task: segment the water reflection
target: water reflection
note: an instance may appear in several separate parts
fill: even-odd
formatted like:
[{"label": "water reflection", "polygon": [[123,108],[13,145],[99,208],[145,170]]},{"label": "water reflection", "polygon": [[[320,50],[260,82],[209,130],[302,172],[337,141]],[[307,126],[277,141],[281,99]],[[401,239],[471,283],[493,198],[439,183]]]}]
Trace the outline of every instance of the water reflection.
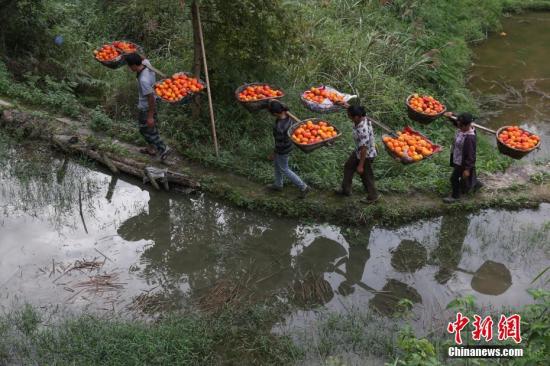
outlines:
[{"label": "water reflection", "polygon": [[488,260],[474,273],[466,272],[472,274],[471,287],[479,293],[496,296],[502,294],[512,286],[512,279],[511,274],[507,267],[504,264]]},{"label": "water reflection", "polygon": [[[156,194],[151,196],[148,202],[148,211],[139,213],[139,214],[128,219],[120,225],[117,231],[122,238],[128,241],[150,240],[156,243],[167,243],[169,248],[171,241],[170,199],[168,195],[164,194]],[[148,249],[145,253],[151,253],[152,249]]]},{"label": "water reflection", "polygon": [[329,231],[321,226],[294,225],[290,222],[229,209],[204,197],[175,199],[162,192],[150,193],[147,209],[129,218],[118,227],[117,232],[125,240],[132,242],[149,241],[142,254],[143,274],[150,283],[161,284],[166,291],[176,292],[180,296],[202,297],[213,287],[218,288],[223,280],[229,287],[233,283],[247,281],[248,296],[260,301],[276,296],[286,298],[299,308],[310,309],[330,303],[336,295],[343,297],[353,296],[358,291],[372,295],[371,306],[383,314],[394,311],[400,299],[404,298],[414,303],[422,303],[422,296],[408,277],[392,275],[390,267],[398,274],[409,275],[421,274],[430,267],[435,267],[434,278],[439,285],[446,285],[459,272],[471,275],[471,288],[480,293],[493,296],[503,294],[512,284],[510,272],[503,264],[488,260],[475,273],[460,267],[469,231],[470,217],[466,215],[445,216],[441,219],[437,244],[434,248],[418,239],[401,238],[395,247],[389,249],[385,272],[376,275],[385,279],[383,285],[373,286],[366,284],[371,280],[365,277],[371,256],[369,245],[373,228],[347,230],[331,227]]},{"label": "water reflection", "polygon": [[355,285],[359,285],[362,281],[366,265],[370,257],[370,251],[368,247],[371,233],[371,227],[362,232],[353,231],[352,233],[349,232],[342,235],[350,245],[348,256],[344,258],[345,272],[339,273],[346,279],[341,282],[338,288],[338,293],[344,296],[351,295],[355,290]]},{"label": "water reflection", "polygon": [[[34,171],[41,173],[23,179],[8,170],[1,173],[0,206],[4,208],[0,222],[0,278],[7,279],[1,283],[0,290],[7,297],[0,299],[0,306],[7,306],[14,296],[42,305],[46,302],[56,303],[71,296],[61,285],[54,284],[43,268],[51,268],[52,259],[66,264],[99,256],[96,249],[110,258],[102,271],[117,271],[126,285],[120,293],[122,307],[133,301],[152,309],[177,307],[215,293],[237,295],[222,289],[238,287],[240,296],[254,302],[281,299],[307,311],[323,307],[338,311],[349,304],[370,307],[390,316],[403,298],[426,309],[427,316],[440,310],[452,299],[463,294],[474,294],[479,301],[497,305],[520,304],[530,300],[524,295],[533,278],[548,265],[550,253],[546,244],[550,239],[550,205],[544,205],[538,210],[511,212],[490,210],[474,215],[454,215],[420,222],[395,229],[375,227],[350,229],[326,224],[305,224],[232,208],[203,196],[179,196],[149,191],[138,185],[79,165],[69,160],[43,158]],[[83,212],[90,233],[83,232],[78,210],[78,192],[83,189]],[[87,276],[76,273],[65,282],[70,287]],[[87,300],[76,296],[74,306],[100,301],[92,296]]]},{"label": "water reflection", "polygon": [[416,289],[404,283],[394,279],[390,279],[378,293],[374,296],[369,305],[374,309],[382,314],[390,316],[400,309],[398,306],[401,300],[405,299],[414,304],[418,303],[422,303],[422,298]]},{"label": "water reflection", "polygon": [[432,262],[439,266],[439,270],[435,275],[435,280],[441,284],[445,284],[449,281],[456,270],[461,260],[464,242],[468,232],[470,221],[466,214],[457,214],[452,216],[444,216],[441,221],[441,226],[439,234],[439,244],[432,254]]},{"label": "water reflection", "polygon": [[428,253],[426,248],[417,241],[404,239],[393,253],[391,261],[392,266],[399,272],[408,272],[413,273],[419,270],[425,266],[427,262]]}]

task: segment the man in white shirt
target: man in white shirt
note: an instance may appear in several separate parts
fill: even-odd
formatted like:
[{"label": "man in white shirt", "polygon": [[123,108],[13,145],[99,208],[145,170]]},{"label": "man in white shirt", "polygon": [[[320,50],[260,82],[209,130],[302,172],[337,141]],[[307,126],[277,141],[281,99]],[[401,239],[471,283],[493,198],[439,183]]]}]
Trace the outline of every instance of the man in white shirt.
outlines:
[{"label": "man in white shirt", "polygon": [[128,67],[137,74],[139,99],[137,107],[139,112],[138,119],[140,133],[148,144],[148,148],[140,150],[144,153],[154,156],[158,154],[161,160],[165,160],[168,154],[169,149],[160,137],[157,125],[157,121],[156,98],[154,92],[154,85],[156,82],[156,77],[155,73],[144,65],[147,60],[142,59],[140,55],[136,53],[132,53],[125,56]]},{"label": "man in white shirt", "polygon": [[367,197],[360,202],[370,204],[375,202],[380,198],[375,186],[372,164],[377,154],[375,143],[375,139],[372,124],[366,116],[366,111],[364,107],[360,106],[350,106],[348,109],[348,116],[354,124],[353,131],[353,137],[356,147],[345,164],[344,169],[344,176],[341,189],[336,192],[340,195],[351,196],[353,178],[356,171],[360,176],[364,187],[367,192]]}]

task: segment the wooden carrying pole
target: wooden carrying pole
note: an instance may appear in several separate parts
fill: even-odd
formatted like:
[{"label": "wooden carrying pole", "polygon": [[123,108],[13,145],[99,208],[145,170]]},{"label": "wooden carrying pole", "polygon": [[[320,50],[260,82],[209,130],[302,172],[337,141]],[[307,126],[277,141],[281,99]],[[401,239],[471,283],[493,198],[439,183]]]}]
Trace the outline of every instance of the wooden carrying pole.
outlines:
[{"label": "wooden carrying pole", "polygon": [[[472,123],[472,126],[479,129],[495,135],[496,135],[496,131],[481,125],[474,123]],[[457,117],[456,116],[452,116],[451,118],[456,121],[457,119]]]},{"label": "wooden carrying pole", "polygon": [[211,124],[212,135],[214,143],[216,157],[219,157],[219,151],[216,130],[215,119],[214,115],[212,98],[211,93],[211,89],[209,79],[209,75],[206,56],[202,27],[200,16],[199,4],[195,0],[193,3],[193,10],[197,19],[199,36],[201,46],[201,50],[206,82],[207,86],[207,91]]}]

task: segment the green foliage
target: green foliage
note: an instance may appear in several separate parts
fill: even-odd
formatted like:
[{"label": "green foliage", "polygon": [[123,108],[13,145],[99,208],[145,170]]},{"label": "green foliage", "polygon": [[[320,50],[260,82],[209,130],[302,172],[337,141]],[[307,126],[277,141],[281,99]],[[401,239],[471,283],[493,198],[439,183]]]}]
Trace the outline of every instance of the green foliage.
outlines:
[{"label": "green foliage", "polygon": [[[347,365],[350,355],[365,362],[375,357],[392,362],[385,365],[426,365],[439,366],[447,363],[444,352],[449,344],[446,340],[447,333],[430,333],[430,337],[418,338],[410,326],[397,319],[385,319],[365,309],[352,309],[345,313],[321,313],[318,319],[303,335],[292,333],[294,342],[286,335],[275,335],[271,333],[272,326],[281,320],[285,307],[250,306],[239,309],[226,309],[214,315],[198,315],[194,313],[171,314],[154,323],[116,319],[108,320],[86,315],[72,317],[53,325],[42,328],[40,315],[29,305],[7,316],[0,316],[0,364],[7,364],[16,361],[23,364],[94,365],[127,365],[134,364],[163,365],[167,364],[196,365],[236,364],[245,365],[284,365],[302,361],[333,366]],[[547,365],[550,361],[550,313],[550,291],[541,289],[529,291],[535,303],[513,310],[522,316],[522,342],[524,357],[501,361],[509,365]],[[452,302],[453,309],[468,310],[475,306],[471,298],[462,298]],[[475,364],[493,364],[478,360],[470,360]]]},{"label": "green foliage", "polygon": [[101,107],[98,106],[90,112],[90,126],[94,131],[98,131],[105,132],[113,128],[113,122],[111,118],[105,114]]},{"label": "green foliage", "polygon": [[20,311],[15,314],[15,324],[18,330],[24,334],[28,336],[35,332],[38,326],[41,322],[41,317],[31,305],[27,304],[26,303]]},{"label": "green foliage", "polygon": [[50,31],[54,20],[54,15],[48,5],[50,2],[43,0],[23,0],[19,1],[9,0],[0,2],[0,24],[2,24],[1,40],[0,47],[3,47],[3,51],[9,51],[10,53],[23,54],[30,52],[34,54],[43,55],[47,47],[35,47],[41,44],[52,43]]},{"label": "green foliage", "polygon": [[155,323],[134,322],[117,319],[111,321],[91,316],[82,316],[68,319],[52,327],[36,329],[39,319],[28,314],[37,314],[30,308],[16,314],[10,319],[0,318],[0,334],[4,336],[0,341],[0,364],[9,364],[15,361],[8,352],[2,350],[12,349],[18,361],[24,364],[89,365],[211,365],[225,364],[256,365],[279,365],[286,364],[299,356],[299,350],[284,336],[272,336],[269,332],[273,318],[278,316],[276,311],[268,311],[260,306],[239,312],[228,310],[214,316],[202,316],[191,314],[171,315]]},{"label": "green foliage", "polygon": [[549,181],[550,181],[550,173],[546,172],[538,172],[529,177],[531,182],[536,184],[541,185]]},{"label": "green foliage", "polygon": [[[498,29],[498,19],[504,6],[509,8],[512,2],[501,0],[476,1],[396,0],[383,7],[376,1],[326,1],[322,2],[249,0],[230,1],[204,0],[200,5],[210,69],[221,154],[219,159],[214,158],[209,124],[205,113],[198,119],[193,119],[188,107],[161,106],[159,114],[161,134],[175,141],[183,154],[192,159],[240,174],[261,183],[272,181],[273,167],[266,157],[273,148],[271,133],[272,118],[263,112],[250,114],[234,102],[233,92],[242,82],[267,81],[283,87],[287,95],[285,101],[299,117],[309,117],[313,115],[299,104],[299,93],[312,84],[324,83],[357,94],[372,116],[397,129],[411,122],[404,113],[403,100],[412,91],[432,94],[457,111],[476,111],[476,105],[466,85],[464,76],[470,64],[468,42],[484,38],[488,30]],[[51,48],[49,43],[37,43],[49,52],[30,63],[27,57],[9,58],[9,72],[0,64],[0,94],[12,96],[26,103],[46,106],[76,117],[79,102],[93,108],[99,105],[103,109],[91,111],[92,128],[101,130],[113,137],[134,143],[141,141],[132,125],[120,122],[134,119],[136,89],[134,76],[124,69],[114,71],[103,67],[91,57],[90,50],[109,40],[127,39],[142,45],[155,66],[167,73],[192,69],[194,47],[189,0],[182,9],[180,0],[142,1],[78,1],[43,0],[35,2],[45,10],[35,20],[47,24],[48,31],[65,35],[65,45]],[[391,159],[379,145],[379,156],[374,165],[378,188],[384,192],[408,193],[416,191],[446,193],[449,189],[449,148],[454,131],[438,121],[429,126],[413,126],[445,147],[444,152],[422,163],[405,167]],[[345,134],[332,148],[324,148],[308,155],[295,151],[289,164],[312,186],[325,190],[338,186],[342,177],[342,166],[352,148],[351,125],[343,114],[333,114],[326,117]],[[503,171],[511,161],[499,155],[487,137],[479,135],[478,171],[488,172]],[[41,77],[25,76],[25,71],[31,70]],[[206,98],[202,98],[202,109],[206,111]]]},{"label": "green foliage", "polygon": [[234,103],[232,91],[244,82],[263,81],[284,85],[289,81],[288,74],[282,72],[282,66],[287,65],[291,55],[297,56],[298,31],[292,9],[283,0],[245,0],[235,1],[213,0],[206,0],[201,2],[201,17],[204,21],[205,40],[208,53],[209,63],[212,69],[212,86],[219,98],[227,102]]},{"label": "green foliage", "polygon": [[475,297],[472,295],[467,295],[465,296],[456,298],[449,303],[446,308],[454,311],[463,313],[464,316],[473,317],[477,309],[477,306],[475,302]]},{"label": "green foliage", "polygon": [[524,351],[524,357],[515,361],[515,365],[550,364],[550,291],[541,289],[529,291],[536,302],[535,304],[527,305],[522,312],[522,336],[527,345]]},{"label": "green foliage", "polygon": [[439,362],[436,356],[435,349],[431,342],[425,338],[421,339],[416,338],[411,328],[410,327],[406,327],[399,332],[397,343],[398,347],[403,354],[403,359],[398,358],[396,361],[396,365],[419,366],[433,366],[444,365]]},{"label": "green foliage", "polygon": [[25,74],[25,81],[21,83],[15,82],[10,76],[4,64],[0,63],[0,94],[4,94],[31,105],[38,105],[46,107],[53,110],[59,111],[63,114],[74,117],[80,114],[81,107],[74,93],[75,83],[67,81],[56,81],[48,75],[42,77],[31,74]]}]

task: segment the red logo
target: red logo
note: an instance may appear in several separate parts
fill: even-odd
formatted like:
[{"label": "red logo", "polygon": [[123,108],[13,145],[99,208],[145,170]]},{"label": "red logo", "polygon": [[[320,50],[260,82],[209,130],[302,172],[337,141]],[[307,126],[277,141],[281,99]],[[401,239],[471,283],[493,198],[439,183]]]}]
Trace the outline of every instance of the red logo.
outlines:
[{"label": "red logo", "polygon": [[453,332],[455,335],[455,343],[458,344],[462,344],[461,332],[462,330],[470,321],[468,317],[464,317],[461,312],[458,312],[456,316],[456,321],[448,324],[447,331],[452,334]]},{"label": "red logo", "polygon": [[[503,341],[510,338],[514,340],[515,343],[521,343],[521,316],[517,314],[514,314],[508,317],[501,315],[498,324],[498,340]],[[478,315],[474,315],[474,320],[472,324],[475,329],[471,332],[473,340],[479,341],[483,338],[487,343],[493,339],[493,328],[494,322],[490,315],[483,318]],[[454,334],[455,343],[459,345],[463,343],[462,340],[461,332],[471,320],[468,317],[463,315],[460,311],[456,315],[456,321],[448,323],[447,331],[451,334]]]},{"label": "red logo", "polygon": [[501,315],[498,325],[498,339],[502,341],[507,339],[511,338],[518,344],[522,341],[520,328],[521,322],[521,318],[519,314],[515,314],[508,317],[504,316],[506,315]]},{"label": "red logo", "polygon": [[473,322],[474,330],[472,333],[472,339],[478,341],[483,337],[487,342],[491,341],[493,337],[493,321],[490,315],[481,320],[481,317],[478,315],[474,315],[475,321]]}]

